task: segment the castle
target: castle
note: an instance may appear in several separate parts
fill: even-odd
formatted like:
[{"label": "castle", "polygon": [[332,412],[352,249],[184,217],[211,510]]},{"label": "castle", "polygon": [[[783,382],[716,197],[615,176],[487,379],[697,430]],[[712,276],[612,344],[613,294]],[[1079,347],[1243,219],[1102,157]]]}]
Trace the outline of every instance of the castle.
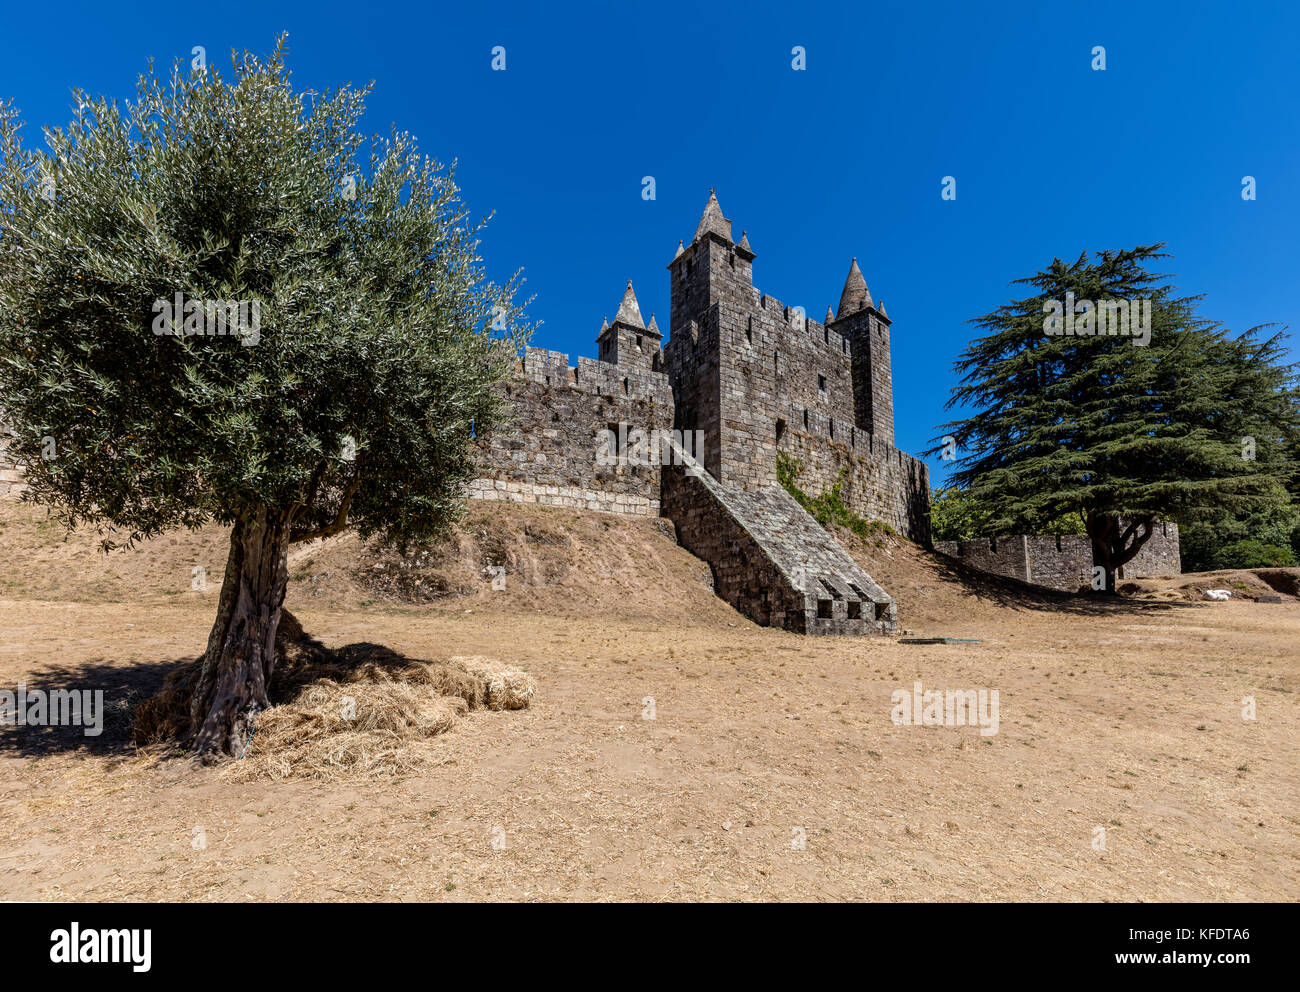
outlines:
[{"label": "castle", "polygon": [[[836,487],[851,510],[929,547],[929,479],[926,464],[895,448],[890,344],[891,318],[873,297],[854,258],[836,306],[820,323],[753,286],[754,252],[744,231],[738,242],[712,191],[690,244],[680,241],[670,264],[670,337],[665,345],[654,314],[645,322],[630,279],[613,320],[604,322],[596,338],[598,359],[579,357],[573,367],[564,353],[528,347],[513,376],[501,385],[511,411],[506,427],[476,441],[480,475],[468,485],[469,497],[669,518],[683,547],[710,563],[716,592],[757,623],[809,634],[883,634],[897,631],[897,604],[800,505],[778,481],[778,458],[797,468],[797,484],[812,496]],[[980,570],[1063,589],[1087,585],[1092,553],[1086,538],[1017,536],[935,544],[935,549]],[[1180,571],[1177,526],[1162,523],[1123,577]],[[0,437],[0,494],[22,486],[22,474]]]},{"label": "castle", "polygon": [[[890,317],[872,297],[855,258],[835,309],[820,323],[753,286],[754,252],[744,231],[737,241],[712,191],[690,244],[681,241],[670,264],[670,334],[666,346],[654,315],[644,321],[630,280],[613,321],[606,321],[597,335],[598,360],[581,357],[571,367],[565,354],[528,347],[516,378],[505,386],[516,418],[510,428],[481,443],[482,476],[471,485],[471,496],[671,518],[683,546],[711,563],[718,593],[757,622],[806,633],[891,633],[897,626],[896,604],[777,482],[778,454],[799,467],[799,485],[814,495],[837,485],[848,507],[864,518],[883,521],[915,541],[928,544],[929,479],[926,465],[894,447]],[[627,437],[628,426],[645,434],[700,437],[703,443],[691,453],[676,442],[663,446],[661,459],[596,459],[598,437]]]}]

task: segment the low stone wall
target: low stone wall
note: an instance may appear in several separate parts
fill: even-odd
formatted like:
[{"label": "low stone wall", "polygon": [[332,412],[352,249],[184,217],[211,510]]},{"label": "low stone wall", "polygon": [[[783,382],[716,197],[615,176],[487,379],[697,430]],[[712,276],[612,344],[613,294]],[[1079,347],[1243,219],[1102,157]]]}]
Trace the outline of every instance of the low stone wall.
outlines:
[{"label": "low stone wall", "polygon": [[958,559],[971,568],[1029,582],[1029,572],[1027,539],[1023,534],[1008,537],[971,539],[958,542],[948,541],[934,541],[934,550]]},{"label": "low stone wall", "polygon": [[1121,569],[1121,578],[1135,578],[1181,574],[1181,552],[1178,525],[1172,522],[1162,521],[1156,523],[1150,538],[1133,559]]},{"label": "low stone wall", "polygon": [[[960,560],[971,568],[1061,590],[1074,591],[1089,586],[1092,580],[1093,561],[1091,543],[1085,535],[1016,535],[1007,537],[934,542],[934,550]],[[1161,521],[1156,523],[1149,539],[1132,559],[1118,570],[1119,580],[1181,574],[1179,533],[1177,523]]]}]

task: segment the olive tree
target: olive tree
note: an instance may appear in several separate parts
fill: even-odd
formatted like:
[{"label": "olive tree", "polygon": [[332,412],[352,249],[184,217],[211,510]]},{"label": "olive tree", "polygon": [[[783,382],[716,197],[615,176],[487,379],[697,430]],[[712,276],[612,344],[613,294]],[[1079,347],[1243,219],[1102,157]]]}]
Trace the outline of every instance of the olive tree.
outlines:
[{"label": "olive tree", "polygon": [[96,526],[108,551],[177,527],[230,526],[230,545],[214,623],[192,699],[190,743],[202,755],[239,751],[266,706],[291,545],[356,528],[361,535],[402,546],[446,533],[473,472],[471,443],[500,420],[499,390],[527,336],[517,274],[501,286],[487,280],[477,249],[484,220],[470,219],[450,170],[421,154],[412,135],[395,131],[386,141],[360,133],[367,87],[296,92],[285,66],[283,37],[271,56],[234,55],[228,79],[212,69],[173,70],[160,80],[151,63],[125,105],[73,91],[80,109],[65,129],[46,129],[46,149],[25,148],[13,103],[0,106],[0,410],[15,433],[12,449],[27,472],[27,498],[48,506],[67,527]]}]

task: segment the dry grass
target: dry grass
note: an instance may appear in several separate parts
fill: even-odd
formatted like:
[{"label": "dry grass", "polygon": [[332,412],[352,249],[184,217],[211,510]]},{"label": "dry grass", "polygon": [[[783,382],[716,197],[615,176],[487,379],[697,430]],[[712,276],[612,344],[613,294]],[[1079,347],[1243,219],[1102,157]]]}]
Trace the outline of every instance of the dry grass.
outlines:
[{"label": "dry grass", "polygon": [[455,656],[449,659],[451,663],[460,665],[472,675],[483,680],[487,707],[494,710],[515,710],[528,708],[534,695],[534,686],[531,678],[526,672],[502,666],[500,662],[481,656]]},{"label": "dry grass", "polygon": [[[273,706],[256,717],[254,733],[242,755],[222,769],[222,776],[233,781],[297,778],[324,780],[350,775],[385,777],[414,773],[442,762],[434,741],[472,709],[514,710],[528,707],[536,690],[532,678],[525,672],[482,656],[444,661],[413,660],[379,645],[360,642],[333,651],[305,633],[296,618],[285,610],[277,638],[277,661],[269,692]],[[201,663],[197,660],[169,674],[161,691],[137,707],[133,733],[137,744],[163,754],[191,733],[189,714],[193,685]]]},{"label": "dry grass", "polygon": [[[386,731],[370,730],[360,759],[315,781],[301,761],[286,780],[229,781],[234,764],[208,769],[137,754],[111,720],[99,739],[51,732],[0,733],[0,894],[9,899],[170,901],[787,900],[1295,901],[1300,895],[1300,778],[1293,752],[1300,707],[1300,602],[1258,603],[1247,593],[1221,604],[1183,598],[1181,584],[1223,584],[1223,576],[1176,576],[1106,603],[977,578],[896,538],[845,544],[899,602],[902,625],[920,634],[978,639],[963,645],[899,645],[894,638],[807,638],[755,626],[713,598],[698,576],[708,568],[642,524],[551,508],[516,508],[481,523],[490,541],[505,533],[507,561],[567,554],[567,575],[509,570],[509,586],[417,605],[338,587],[354,535],[308,553],[321,559],[291,584],[287,604],[331,650],[332,671],[287,664],[303,681],[276,683],[281,708],[324,678],[362,698],[350,675],[375,664],[365,683],[410,683],[412,659],[464,655],[463,665],[422,661],[421,677],[470,679],[485,704],[456,719],[453,731],[414,741],[429,763],[418,775],[366,775]],[[124,602],[104,600],[102,562],[75,548],[0,533],[0,686],[104,688],[109,710],[152,694],[207,642],[218,584],[210,567],[207,593],[150,593],[150,571],[174,562],[178,582],[210,547],[204,534],[157,541],[124,576],[140,590]],[[1000,733],[985,739],[968,728],[895,726],[890,694],[917,681],[934,688],[987,687],[1001,691]],[[484,655],[530,671],[545,688],[525,711],[489,713],[490,686],[467,670]],[[56,596],[4,592],[63,579]],[[1092,848],[1096,826],[1107,828],[1107,850]],[[1242,718],[1246,696],[1258,702],[1258,719]],[[329,694],[303,709],[329,711]],[[56,550],[71,572],[52,569]]]}]

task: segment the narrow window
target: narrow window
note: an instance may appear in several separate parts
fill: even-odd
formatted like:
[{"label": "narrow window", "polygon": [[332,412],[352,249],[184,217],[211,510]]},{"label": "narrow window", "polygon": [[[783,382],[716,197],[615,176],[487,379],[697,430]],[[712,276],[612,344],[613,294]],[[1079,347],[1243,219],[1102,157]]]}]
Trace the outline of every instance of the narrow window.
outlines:
[{"label": "narrow window", "polygon": [[820,374],[818,376],[818,388],[820,392],[825,393],[826,389],[826,380],[824,375]]},{"label": "narrow window", "polygon": [[747,343],[752,344],[752,339],[753,319],[751,315],[747,321],[746,335]]},{"label": "narrow window", "polygon": [[803,412],[803,418],[805,430],[809,428],[809,412],[806,407]]}]

